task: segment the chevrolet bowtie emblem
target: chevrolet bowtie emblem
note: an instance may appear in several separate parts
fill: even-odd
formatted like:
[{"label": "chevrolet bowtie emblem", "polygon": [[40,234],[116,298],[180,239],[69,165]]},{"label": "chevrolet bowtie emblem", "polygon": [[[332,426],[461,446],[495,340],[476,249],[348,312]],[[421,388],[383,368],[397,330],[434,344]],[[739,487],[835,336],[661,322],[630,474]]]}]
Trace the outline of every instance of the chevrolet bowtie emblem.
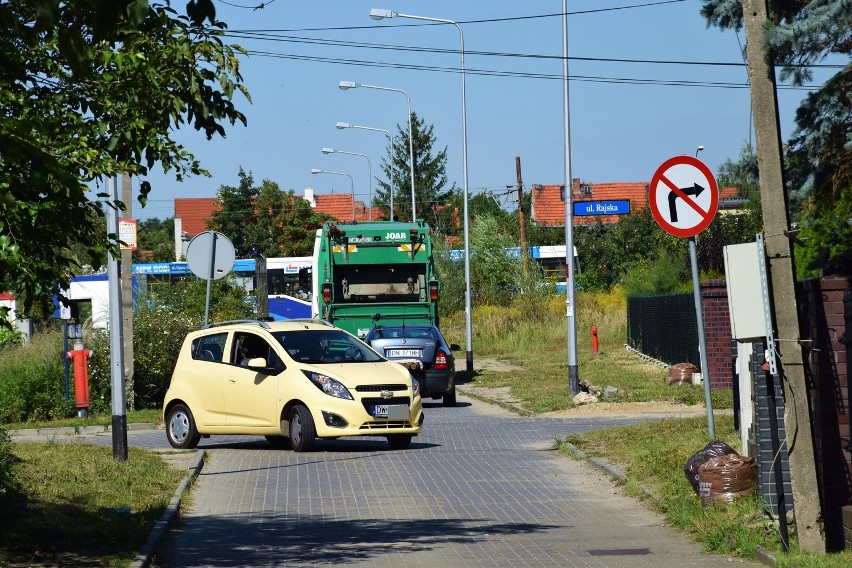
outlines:
[{"label": "chevrolet bowtie emblem", "polygon": [[391,391],[389,391],[385,390],[387,391],[382,391],[380,394],[381,398],[388,399],[392,398],[393,396],[393,392]]}]

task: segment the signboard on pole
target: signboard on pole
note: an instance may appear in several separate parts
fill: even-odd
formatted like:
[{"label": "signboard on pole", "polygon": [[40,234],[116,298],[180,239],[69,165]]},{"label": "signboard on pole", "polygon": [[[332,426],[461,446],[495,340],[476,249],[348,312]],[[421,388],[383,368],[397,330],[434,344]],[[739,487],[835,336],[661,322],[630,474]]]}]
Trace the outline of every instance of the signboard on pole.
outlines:
[{"label": "signboard on pole", "polygon": [[692,156],[682,155],[668,159],[657,169],[652,178],[649,191],[649,202],[654,219],[667,233],[680,237],[692,237],[707,228],[714,218],[718,208],[719,194],[718,186],[712,173],[704,163]]},{"label": "signboard on pole", "polygon": [[119,219],[119,239],[122,243],[120,247],[121,250],[137,250],[137,221],[132,219]]},{"label": "signboard on pole", "polygon": [[574,201],[573,206],[574,216],[605,215],[621,215],[630,213],[630,200],[615,200],[613,201]]}]

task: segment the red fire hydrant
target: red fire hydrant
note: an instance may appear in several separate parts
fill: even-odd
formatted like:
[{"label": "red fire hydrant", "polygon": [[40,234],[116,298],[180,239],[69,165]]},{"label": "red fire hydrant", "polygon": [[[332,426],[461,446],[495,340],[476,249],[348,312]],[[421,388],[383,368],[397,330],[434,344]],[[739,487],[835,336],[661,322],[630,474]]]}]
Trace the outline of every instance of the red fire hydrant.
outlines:
[{"label": "red fire hydrant", "polygon": [[596,326],[592,326],[592,350],[594,355],[598,355],[599,353],[598,331]]},{"label": "red fire hydrant", "polygon": [[85,348],[81,340],[74,343],[74,349],[66,354],[67,359],[73,360],[74,368],[75,402],[78,417],[86,417],[88,414],[89,402],[89,390],[88,369],[87,360],[93,356],[93,351]]}]

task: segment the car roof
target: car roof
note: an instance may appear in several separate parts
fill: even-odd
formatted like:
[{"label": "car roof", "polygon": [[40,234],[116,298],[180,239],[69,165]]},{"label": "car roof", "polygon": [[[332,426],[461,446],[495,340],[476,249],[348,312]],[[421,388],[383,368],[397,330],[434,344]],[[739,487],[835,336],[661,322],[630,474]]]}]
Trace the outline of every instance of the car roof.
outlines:
[{"label": "car roof", "polygon": [[237,320],[211,323],[202,329],[193,331],[189,335],[193,336],[204,335],[234,331],[251,331],[255,332],[263,330],[271,332],[311,330],[322,330],[337,329],[326,322],[318,320],[307,320],[295,319],[293,320],[266,321],[256,320]]},{"label": "car roof", "polygon": [[418,329],[437,329],[435,325],[429,324],[378,324],[373,327],[376,329],[401,329],[405,328]]}]

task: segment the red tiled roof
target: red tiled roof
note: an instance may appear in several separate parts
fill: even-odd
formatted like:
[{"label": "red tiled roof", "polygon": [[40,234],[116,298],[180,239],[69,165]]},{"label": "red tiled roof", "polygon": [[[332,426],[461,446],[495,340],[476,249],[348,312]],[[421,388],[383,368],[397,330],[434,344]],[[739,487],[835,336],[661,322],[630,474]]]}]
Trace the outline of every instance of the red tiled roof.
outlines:
[{"label": "red tiled roof", "polygon": [[[216,198],[174,198],[175,218],[180,218],[182,222],[182,230],[191,238],[198,234],[207,230],[207,220],[211,219],[214,212],[221,210]],[[316,212],[327,214],[338,220],[352,221],[353,211],[353,194],[314,194]],[[354,200],[355,221],[369,221],[370,208],[365,206],[364,201]],[[374,210],[373,214],[374,220],[378,220],[379,210]]]},{"label": "red tiled roof", "polygon": [[9,292],[0,292],[0,301],[8,301],[15,300],[16,296],[13,294]]},{"label": "red tiled roof", "polygon": [[200,233],[208,230],[207,220],[211,219],[213,212],[221,210],[216,198],[175,198],[174,202],[175,218],[181,219],[181,230],[186,233],[191,238]]},{"label": "red tiled roof", "polygon": [[[607,201],[626,200],[630,202],[630,211],[635,212],[644,209],[648,204],[647,196],[648,188],[648,182],[625,182],[613,183],[585,184],[581,187],[579,179],[573,179],[572,202],[593,201]],[[565,201],[561,185],[532,185],[532,221],[540,225],[547,226],[565,226]],[[574,225],[594,224],[599,220],[603,223],[617,223],[619,215],[589,216],[580,216],[574,215]]]},{"label": "red tiled roof", "polygon": [[[315,194],[314,197],[316,204],[315,208],[317,212],[324,213],[331,216],[335,219],[341,221],[353,220],[353,211],[354,213],[354,220],[361,221],[369,221],[370,208],[366,207],[363,201],[354,200],[354,196],[350,193],[348,194]],[[378,214],[374,211],[374,220]]]}]

